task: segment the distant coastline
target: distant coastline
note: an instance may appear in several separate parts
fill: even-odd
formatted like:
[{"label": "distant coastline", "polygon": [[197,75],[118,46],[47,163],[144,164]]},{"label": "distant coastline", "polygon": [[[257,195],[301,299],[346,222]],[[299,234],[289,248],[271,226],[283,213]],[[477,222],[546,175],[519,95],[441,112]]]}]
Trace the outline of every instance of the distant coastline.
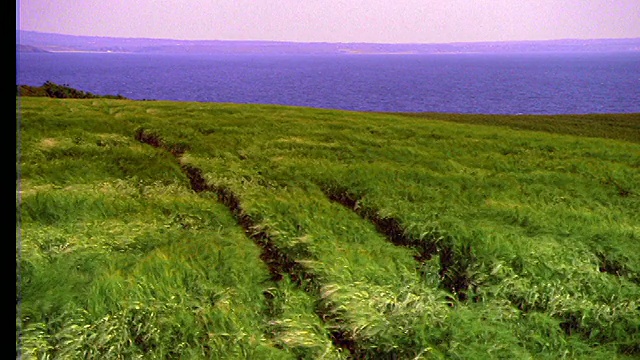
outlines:
[{"label": "distant coastline", "polygon": [[597,52],[640,52],[640,38],[622,39],[603,39],[585,40],[575,39],[540,41],[486,42],[470,43],[398,44],[366,43],[314,43],[267,41],[187,40],[103,37],[77,36],[16,30],[16,52],[56,52],[113,53],[198,54],[299,54],[322,55],[407,55],[430,54],[464,54],[541,53],[552,52],[556,53]]},{"label": "distant coastline", "polygon": [[119,51],[103,50],[102,51],[96,50],[50,50],[44,52],[53,53],[92,53],[107,54],[111,54],[111,53],[115,54],[130,53],[130,52]]},{"label": "distant coastline", "polygon": [[51,51],[44,50],[40,48],[33,46],[20,44],[16,44],[16,52],[20,52],[37,53],[46,53]]}]

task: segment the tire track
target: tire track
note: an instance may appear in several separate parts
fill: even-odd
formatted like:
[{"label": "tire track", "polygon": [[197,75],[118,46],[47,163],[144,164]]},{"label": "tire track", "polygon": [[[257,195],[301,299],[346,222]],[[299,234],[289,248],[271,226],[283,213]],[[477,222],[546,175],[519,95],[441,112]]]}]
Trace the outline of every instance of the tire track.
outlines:
[{"label": "tire track", "polygon": [[473,279],[469,275],[470,271],[476,260],[470,245],[463,246],[458,249],[449,241],[443,241],[444,237],[436,232],[426,239],[414,237],[408,234],[397,219],[389,217],[382,217],[376,209],[365,207],[360,204],[361,197],[350,192],[345,188],[338,186],[320,185],[321,189],[327,198],[351,210],[364,219],[369,221],[376,227],[377,231],[383,235],[394,245],[415,249],[419,253],[413,257],[421,264],[429,260],[435,255],[439,255],[440,265],[440,277],[442,286],[455,296],[458,300],[465,301],[469,298],[469,289],[476,289]]},{"label": "tire track", "polygon": [[[228,208],[247,236],[262,249],[260,258],[268,267],[272,280],[279,281],[288,275],[294,284],[317,299],[316,314],[324,324],[328,324],[328,328],[333,345],[350,355],[350,358],[360,359],[365,358],[365,351],[359,348],[357,343],[348,337],[345,332],[327,323],[340,323],[340,319],[335,318],[330,309],[325,306],[320,295],[321,284],[316,275],[278,247],[268,233],[259,229],[255,221],[242,208],[240,198],[231,190],[223,186],[216,186],[209,184],[203,176],[200,169],[187,164],[183,164],[180,160],[187,148],[168,145],[158,135],[150,133],[143,129],[138,129],[135,134],[135,139],[141,142],[169,152],[176,158],[182,170],[189,179],[192,190],[197,193],[208,192],[215,194],[217,200]],[[273,304],[273,294],[265,290],[264,294],[267,304]]]}]

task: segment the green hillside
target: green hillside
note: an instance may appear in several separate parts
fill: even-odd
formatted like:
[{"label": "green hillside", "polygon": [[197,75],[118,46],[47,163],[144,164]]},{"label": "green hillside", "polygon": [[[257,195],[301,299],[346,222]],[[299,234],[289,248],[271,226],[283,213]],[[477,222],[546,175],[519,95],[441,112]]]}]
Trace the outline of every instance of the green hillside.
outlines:
[{"label": "green hillside", "polygon": [[279,106],[97,99],[55,99],[44,97],[17,97],[17,269],[16,354],[25,359],[438,359],[630,359],[640,357],[640,114],[550,117],[536,123],[519,117],[429,114],[413,115],[364,113]]}]

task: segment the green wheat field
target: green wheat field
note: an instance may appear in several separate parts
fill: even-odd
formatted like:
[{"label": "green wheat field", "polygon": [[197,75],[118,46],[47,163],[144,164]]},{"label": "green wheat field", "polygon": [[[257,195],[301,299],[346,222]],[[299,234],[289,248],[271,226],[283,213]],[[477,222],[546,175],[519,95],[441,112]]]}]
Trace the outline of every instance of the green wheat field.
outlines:
[{"label": "green wheat field", "polygon": [[17,96],[16,207],[16,355],[26,359],[627,359],[640,358],[640,114],[529,116],[367,113],[280,106],[107,99],[59,99]]}]

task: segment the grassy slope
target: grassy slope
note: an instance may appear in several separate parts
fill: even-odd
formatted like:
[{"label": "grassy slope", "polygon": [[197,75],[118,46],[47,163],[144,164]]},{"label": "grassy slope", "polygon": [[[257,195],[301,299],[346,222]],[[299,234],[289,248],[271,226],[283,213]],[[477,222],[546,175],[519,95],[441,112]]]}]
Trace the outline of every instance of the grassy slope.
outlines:
[{"label": "grassy slope", "polygon": [[434,119],[455,122],[481,125],[504,126],[519,130],[530,130],[590,137],[595,137],[624,140],[634,142],[640,142],[640,114],[599,114],[577,115],[496,115],[466,114],[424,113],[403,113],[398,115],[416,118]]},{"label": "grassy slope", "polygon": [[[220,104],[21,98],[21,262],[21,348],[26,354],[84,354],[102,357],[139,356],[151,351],[159,357],[219,356],[245,358],[342,358],[351,354],[362,357],[540,358],[579,357],[611,359],[639,353],[640,299],[640,151],[637,115],[585,117],[589,126],[576,126],[577,116],[549,127],[549,118],[533,129],[547,132],[515,131],[509,128],[444,122],[436,119],[515,126],[504,117],[372,114],[271,106]],[[198,169],[208,184],[206,192],[194,193],[182,163]],[[562,135],[581,128],[587,136],[614,136],[619,140]],[[608,121],[625,130],[600,133]],[[135,141],[136,132],[141,140],[158,139],[155,147]]]}]

